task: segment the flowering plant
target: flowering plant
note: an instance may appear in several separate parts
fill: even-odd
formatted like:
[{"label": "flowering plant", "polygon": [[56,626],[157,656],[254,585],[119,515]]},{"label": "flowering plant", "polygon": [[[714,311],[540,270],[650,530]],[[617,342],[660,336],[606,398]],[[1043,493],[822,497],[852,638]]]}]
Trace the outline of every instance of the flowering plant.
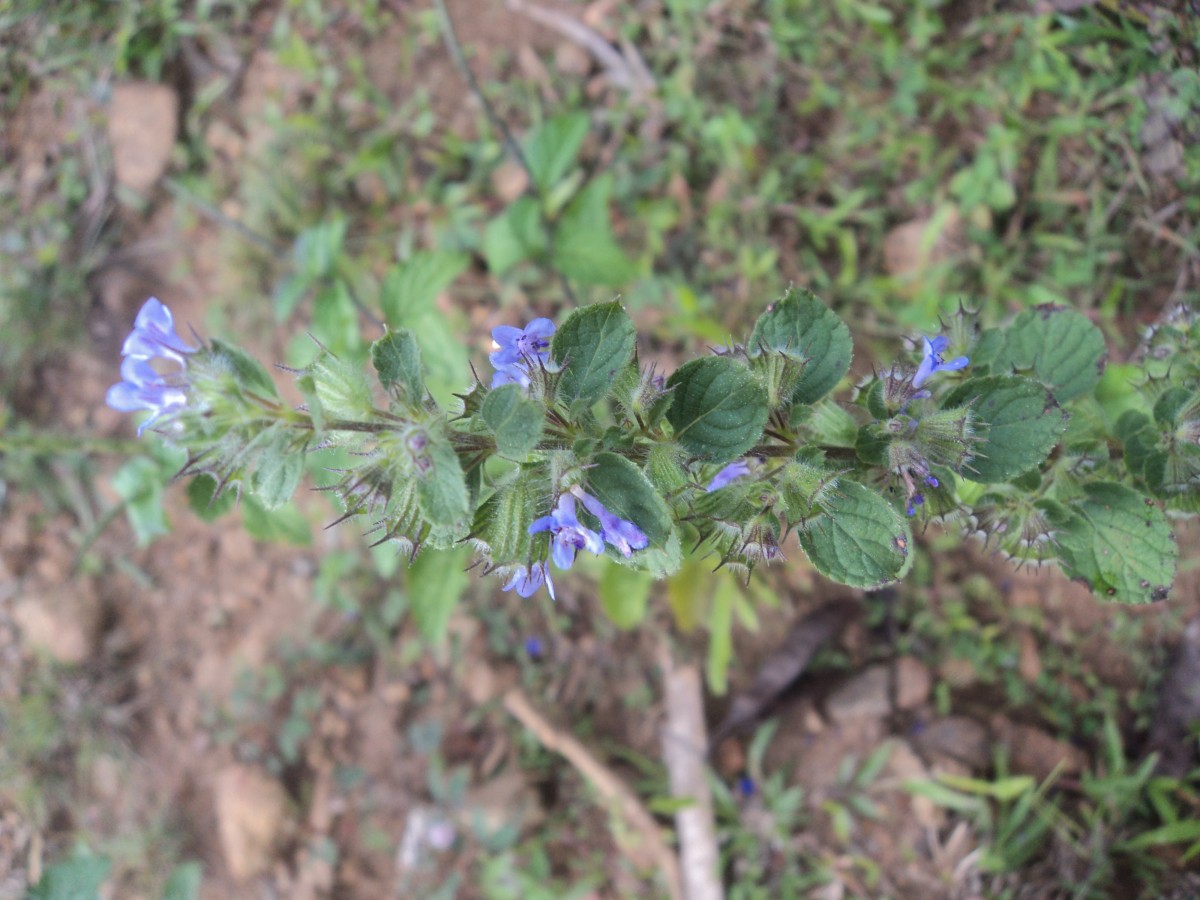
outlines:
[{"label": "flowering plant", "polygon": [[[297,409],[281,402],[267,370],[235,346],[214,340],[193,347],[177,336],[169,310],[153,299],[143,308],[125,345],[121,381],[108,392],[113,408],[152,413],[144,423],[190,454],[183,474],[210,473],[222,490],[250,491],[268,508],[287,502],[301,481],[305,454],[334,445],[354,452],[333,488],[348,518],[364,518],[376,538],[413,557],[425,549],[467,544],[502,587],[527,597],[544,587],[554,596],[552,569],[569,570],[581,550],[662,578],[677,572],[689,550],[742,573],[781,558],[790,536],[821,574],[846,585],[874,589],[901,578],[912,563],[913,527],[935,521],[974,534],[1021,563],[1054,562],[1102,596],[1127,603],[1164,599],[1174,576],[1176,551],[1168,516],[1195,515],[1200,503],[1200,316],[1182,308],[1147,336],[1136,365],[1108,366],[1103,337],[1081,313],[1049,305],[1023,312],[1005,327],[981,328],[961,309],[948,334],[922,338],[922,357],[867,375],[840,398],[832,394],[848,377],[853,349],[848,327],[809,292],[794,289],[763,312],[746,342],[686,362],[666,379],[638,360],[634,325],[617,301],[576,309],[557,328],[548,318],[493,331],[492,376],[466,385],[453,410],[440,407],[426,390],[418,337],[407,329],[391,330],[370,347],[376,389],[359,367],[323,349],[310,365],[293,373],[306,402]],[[946,362],[950,346],[963,353]]]}]

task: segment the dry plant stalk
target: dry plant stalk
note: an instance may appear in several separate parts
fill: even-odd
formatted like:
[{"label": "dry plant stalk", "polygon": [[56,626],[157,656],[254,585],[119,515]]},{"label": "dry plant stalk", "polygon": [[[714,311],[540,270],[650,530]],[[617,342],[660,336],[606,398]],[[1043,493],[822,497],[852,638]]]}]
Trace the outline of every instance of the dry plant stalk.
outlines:
[{"label": "dry plant stalk", "polygon": [[533,705],[527,696],[518,688],[511,688],[504,694],[503,701],[506,710],[529,730],[545,748],[561,755],[582,775],[616,814],[637,836],[638,842],[622,841],[623,849],[638,867],[655,869],[662,872],[671,900],[684,900],[679,864],[655,820],[624,781],[601,762],[572,735],[555,727]]}]

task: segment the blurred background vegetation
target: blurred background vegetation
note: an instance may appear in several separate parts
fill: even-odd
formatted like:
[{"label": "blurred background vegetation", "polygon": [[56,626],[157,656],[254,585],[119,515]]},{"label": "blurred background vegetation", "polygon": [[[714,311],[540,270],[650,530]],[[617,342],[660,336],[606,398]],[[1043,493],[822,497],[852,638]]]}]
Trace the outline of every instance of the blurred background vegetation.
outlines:
[{"label": "blurred background vegetation", "polygon": [[[619,629],[662,598],[650,584],[598,566],[582,575],[565,604],[524,603],[460,572],[467,558],[403,565],[353,534],[319,529],[337,513],[316,499],[271,514],[251,502],[209,505],[211,485],[170,486],[181,460],[101,406],[134,311],[154,292],[200,333],[235,336],[268,360],[303,365],[317,342],[354,359],[388,322],[419,333],[435,396],[446,401],[486,352],[489,328],[619,295],[641,328],[641,357],[672,368],[679,356],[742,336],[760,310],[792,284],[810,288],[852,324],[859,373],[964,304],[990,323],[1035,303],[1082,309],[1106,334],[1114,363],[1127,359],[1143,329],[1176,304],[1200,299],[1200,10],[1186,3],[959,0],[640,0],[628,3],[378,0],[168,0],[56,3],[10,0],[0,8],[0,474],[0,729],[0,896],[81,896],[253,896],[253,878],[291,896],[653,896],[653,881],[622,857],[585,787],[561,762],[471,697],[471,654],[483,653],[605,747],[656,813],[671,811],[655,741],[632,723],[658,704],[646,635]],[[1041,771],[989,752],[940,781],[917,769],[900,791],[883,731],[866,733],[816,786],[780,761],[787,721],[718,758],[714,781],[730,896],[938,896],[1018,896],[1161,896],[1181,886],[1200,849],[1196,778],[1158,773],[1135,752],[1149,727],[1167,656],[1196,597],[1144,614],[1079,610],[1056,581],[1018,587],[1000,564],[985,571],[947,535],[925,534],[923,554],[899,597],[813,665],[830,680],[909,653],[929,666],[929,717],[985,722],[984,707],[1079,751],[1077,766]],[[712,590],[724,625],[696,638],[717,694],[747,683],[777,634],[755,612],[786,623],[833,593],[795,562],[742,590],[726,580],[671,589]],[[232,859],[224,837],[238,765],[264,773],[259,806],[277,810],[263,859]],[[868,828],[922,799],[934,837],[910,881]],[[441,821],[457,827],[454,845],[407,859],[402,848]],[[238,629],[268,635],[255,653],[232,641]],[[465,61],[446,48],[445,13],[454,19]],[[312,462],[313,481],[328,484],[336,454]],[[363,748],[392,740],[396,767]],[[196,674],[211,657],[231,681]],[[500,759],[517,780],[495,789]],[[212,575],[215,595],[191,594]],[[211,540],[211,557],[186,556]]]}]

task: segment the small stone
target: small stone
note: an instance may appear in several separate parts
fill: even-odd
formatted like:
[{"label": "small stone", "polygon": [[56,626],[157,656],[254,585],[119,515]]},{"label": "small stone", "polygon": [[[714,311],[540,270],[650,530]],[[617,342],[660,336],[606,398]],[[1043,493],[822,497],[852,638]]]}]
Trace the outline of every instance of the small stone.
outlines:
[{"label": "small stone", "polygon": [[898,709],[909,710],[919,707],[929,698],[932,688],[932,676],[928,667],[915,658],[906,656],[896,660],[895,667],[896,689],[896,704]]},{"label": "small stone", "polygon": [[283,833],[287,804],[286,792],[278,782],[259,769],[237,764],[224,768],[215,778],[215,804],[221,848],[230,874],[235,880],[245,880],[270,868],[275,850]]},{"label": "small stone", "polygon": [[164,85],[147,82],[125,82],[114,86],[109,112],[108,129],[117,181],[122,186],[143,194],[154,186],[168,168],[178,129],[179,99],[175,91]]},{"label": "small stone", "polygon": [[973,663],[965,659],[952,657],[943,661],[939,666],[938,675],[953,688],[962,688],[967,687],[977,682],[979,677],[978,672]]},{"label": "small stone", "polygon": [[1036,727],[1027,725],[1015,725],[998,716],[992,725],[997,742],[1008,747],[1011,767],[1015,772],[1031,775],[1040,782],[1044,780],[1057,770],[1060,775],[1078,775],[1088,764],[1087,756],[1083,751],[1063,741],[1057,739]]},{"label": "small stone", "polygon": [[909,710],[920,706],[929,698],[933,679],[928,668],[916,658],[902,656],[892,664],[879,664],[868,667],[832,693],[826,701],[826,711],[830,720],[841,723],[850,719],[868,717],[883,717],[892,712],[892,681],[895,677],[895,700],[897,709]]},{"label": "small stone", "polygon": [[912,740],[919,752],[930,758],[942,756],[948,757],[966,765],[972,770],[983,770],[991,763],[991,754],[988,730],[983,724],[972,719],[960,716],[952,716],[933,721],[924,727]]},{"label": "small stone", "polygon": [[529,183],[528,175],[523,167],[513,160],[506,160],[493,171],[491,178],[492,186],[498,198],[507,204],[513,202],[525,192]]},{"label": "small stone", "polygon": [[1030,629],[1024,629],[1019,632],[1018,639],[1019,651],[1017,668],[1020,675],[1025,681],[1031,684],[1036,683],[1042,672],[1042,666],[1035,636]]},{"label": "small stone", "polygon": [[577,43],[569,40],[558,44],[554,50],[554,67],[560,74],[578,77],[585,76],[591,71],[591,55]]}]

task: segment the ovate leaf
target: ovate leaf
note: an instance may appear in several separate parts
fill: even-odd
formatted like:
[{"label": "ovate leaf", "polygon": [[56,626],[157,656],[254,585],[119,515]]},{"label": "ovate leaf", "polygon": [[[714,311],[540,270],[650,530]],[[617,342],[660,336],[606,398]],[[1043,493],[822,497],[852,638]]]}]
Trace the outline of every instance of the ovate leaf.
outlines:
[{"label": "ovate leaf", "polygon": [[382,386],[394,395],[398,392],[412,404],[419,405],[424,401],[424,385],[420,350],[415,334],[409,329],[401,328],[389,333],[371,345],[371,358]]},{"label": "ovate leaf", "polygon": [[1098,595],[1123,603],[1146,603],[1166,598],[1173,580],[1178,552],[1170,526],[1163,512],[1150,500],[1131,488],[1115,483],[1102,482],[1085,486],[1085,497],[1070,504],[1070,511],[1056,535],[1058,554],[1068,575],[1085,583]]},{"label": "ovate leaf", "polygon": [[672,520],[665,502],[638,467],[628,459],[615,453],[605,452],[594,456],[587,471],[587,489],[613,514],[634,523],[645,533],[652,547],[663,547],[672,533]]},{"label": "ovate leaf", "polygon": [[838,583],[872,590],[897,580],[908,566],[911,535],[908,522],[893,506],[872,490],[855,482],[843,481],[824,504],[826,512],[798,534],[801,546],[819,572]]},{"label": "ovate leaf", "polygon": [[427,552],[418,556],[408,571],[408,587],[410,608],[421,635],[428,643],[437,644],[444,640],[450,618],[469,579],[465,569],[468,554],[465,547],[452,550]]},{"label": "ovate leaf", "polygon": [[589,129],[589,117],[586,112],[577,111],[557,116],[541,124],[529,137],[525,144],[524,155],[536,185],[543,193],[548,192],[570,169],[575,162]]},{"label": "ovate leaf", "polygon": [[616,242],[611,226],[609,204],[612,187],[612,175],[603,175],[594,179],[578,193],[564,212],[555,229],[552,264],[569,278],[584,284],[618,287],[631,281],[636,275],[636,269]]},{"label": "ovate leaf", "polygon": [[802,289],[792,289],[760,316],[752,333],[747,349],[752,356],[770,352],[780,352],[803,363],[802,373],[793,393],[793,401],[797,403],[813,403],[832,390],[849,369],[853,348],[848,326],[810,292]]},{"label": "ovate leaf", "polygon": [[569,407],[579,405],[590,406],[606,394],[617,377],[633,357],[636,335],[633,323],[617,301],[596,304],[574,311],[556,332],[552,341],[552,357],[563,368],[557,391],[558,400]]},{"label": "ovate leaf", "polygon": [[675,391],[667,417],[675,431],[675,439],[694,455],[713,462],[726,462],[744,454],[758,442],[769,413],[766,389],[745,366],[730,357],[712,356],[689,361],[679,368],[668,381],[668,387]]},{"label": "ovate leaf", "polygon": [[517,461],[523,460],[536,446],[541,438],[545,424],[545,412],[542,405],[526,397],[521,387],[515,384],[507,384],[492,390],[487,394],[482,405],[482,417],[495,436],[497,448],[501,455]]},{"label": "ovate leaf", "polygon": [[945,399],[946,408],[971,404],[975,414],[973,426],[977,440],[972,449],[972,456],[963,468],[963,476],[979,483],[1003,482],[1028,471],[1042,462],[1066,430],[1069,414],[1061,408],[1047,389],[1031,379],[1007,374],[969,379],[957,387]]},{"label": "ovate leaf", "polygon": [[992,362],[992,371],[1001,374],[1013,370],[1037,379],[1049,388],[1058,402],[1063,403],[1091,391],[1100,379],[1104,366],[1106,351],[1103,335],[1084,315],[1072,309],[1050,305],[1045,305],[1021,312],[1005,331],[1003,347]]},{"label": "ovate leaf", "polygon": [[611,620],[620,628],[629,629],[638,625],[644,619],[653,578],[649,573],[610,563],[605,565],[598,584],[598,589],[602,607]]},{"label": "ovate leaf", "polygon": [[417,497],[422,516],[429,524],[453,531],[464,529],[469,510],[469,499],[465,476],[458,456],[448,439],[434,430],[427,433],[427,443],[420,461],[417,465]]}]

